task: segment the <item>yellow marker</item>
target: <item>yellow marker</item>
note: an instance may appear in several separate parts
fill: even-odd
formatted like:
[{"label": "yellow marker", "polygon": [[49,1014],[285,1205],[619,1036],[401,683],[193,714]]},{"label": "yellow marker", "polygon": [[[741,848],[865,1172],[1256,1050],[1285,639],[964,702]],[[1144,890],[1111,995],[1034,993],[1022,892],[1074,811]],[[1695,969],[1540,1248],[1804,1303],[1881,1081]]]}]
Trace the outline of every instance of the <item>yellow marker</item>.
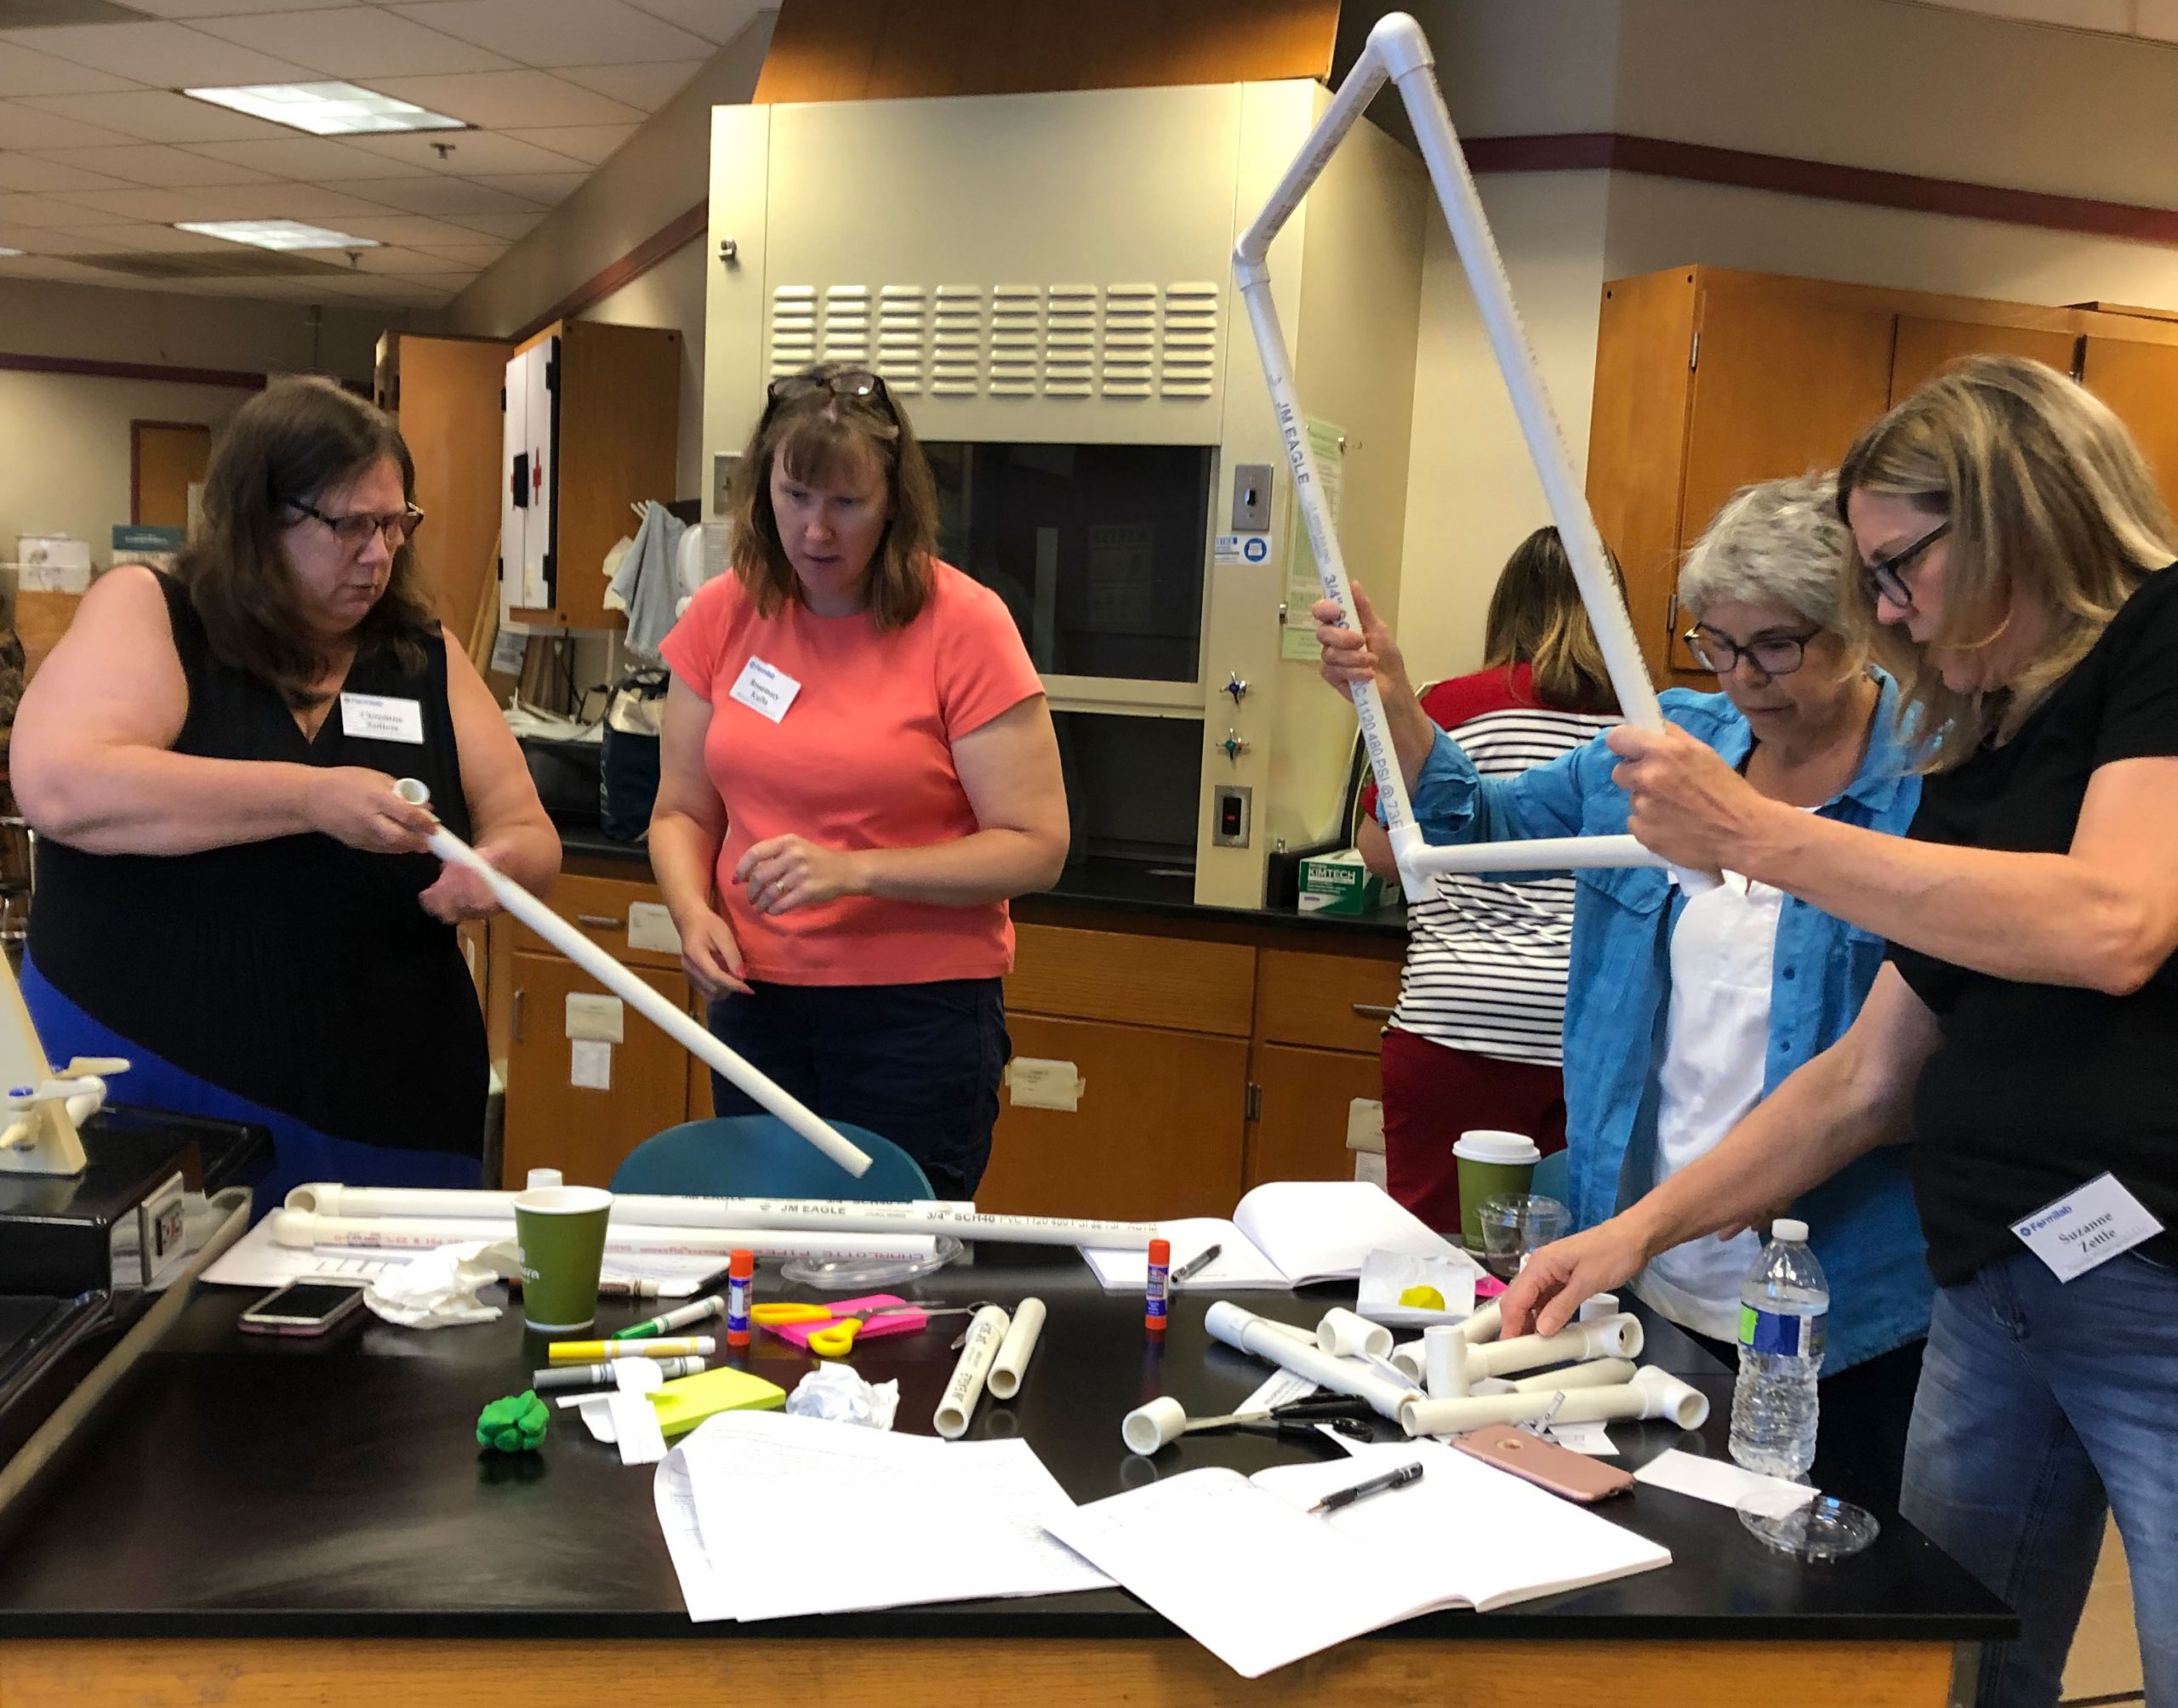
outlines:
[{"label": "yellow marker", "polygon": [[548,1363],[552,1365],[582,1364],[621,1358],[639,1357],[658,1359],[689,1356],[709,1358],[716,1353],[718,1346],[715,1337],[653,1338],[639,1341],[596,1341],[555,1342],[548,1347]]},{"label": "yellow marker", "polygon": [[1445,1301],[1440,1291],[1435,1287],[1425,1284],[1409,1287],[1400,1293],[1398,1302],[1400,1307],[1441,1311],[1445,1308]]}]

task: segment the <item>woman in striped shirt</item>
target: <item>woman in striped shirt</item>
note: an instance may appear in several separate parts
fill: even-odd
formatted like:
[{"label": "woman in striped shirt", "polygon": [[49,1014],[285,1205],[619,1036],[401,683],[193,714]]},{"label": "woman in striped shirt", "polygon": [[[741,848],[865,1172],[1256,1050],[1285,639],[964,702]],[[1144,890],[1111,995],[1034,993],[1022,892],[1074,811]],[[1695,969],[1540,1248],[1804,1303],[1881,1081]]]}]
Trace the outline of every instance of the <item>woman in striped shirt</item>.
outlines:
[{"label": "woman in striped shirt", "polygon": [[[1510,884],[1451,874],[1434,879],[1430,897],[1409,906],[1410,939],[1398,1005],[1381,1042],[1386,1159],[1391,1194],[1434,1228],[1457,1233],[1462,1211],[1451,1146],[1458,1130],[1492,1129],[1530,1135],[1547,1153],[1566,1142],[1560,1042],[1575,890],[1570,875]],[[1583,746],[1616,720],[1616,708],[1601,655],[1556,529],[1544,527],[1520,543],[1502,570],[1485,620],[1485,669],[1428,688],[1420,703],[1435,725],[1451,732],[1481,776],[1508,777]],[[1375,820],[1373,785],[1366,800],[1359,845],[1371,871],[1398,882],[1387,835]]]}]

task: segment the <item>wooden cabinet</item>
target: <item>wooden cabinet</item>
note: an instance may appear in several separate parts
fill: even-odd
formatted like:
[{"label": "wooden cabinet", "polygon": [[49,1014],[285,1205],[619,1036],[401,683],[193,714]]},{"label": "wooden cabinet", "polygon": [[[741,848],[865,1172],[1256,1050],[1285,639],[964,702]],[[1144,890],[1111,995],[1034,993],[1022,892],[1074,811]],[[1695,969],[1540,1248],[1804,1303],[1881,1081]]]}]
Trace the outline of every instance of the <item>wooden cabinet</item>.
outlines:
[{"label": "wooden cabinet", "polygon": [[415,500],[429,519],[416,536],[414,549],[440,615],[458,641],[467,642],[482,612],[497,601],[498,449],[500,441],[500,393],[510,344],[504,340],[387,332],[379,343],[375,390],[377,405],[395,416],[415,466]]},{"label": "wooden cabinet", "polygon": [[1246,1162],[1245,1186],[1279,1180],[1349,1180],[1354,1177],[1354,1159],[1345,1145],[1351,1107],[1355,1100],[1382,1100],[1380,1062],[1373,1049],[1364,1054],[1264,1044],[1255,1049],[1251,1076],[1256,1113]]},{"label": "wooden cabinet", "polygon": [[636,526],[630,505],[648,498],[665,503],[676,497],[681,352],[678,332],[579,321],[556,322],[516,347],[507,364],[499,482],[503,585],[521,589],[526,561],[533,585],[550,592],[549,604],[539,606],[515,595],[511,619],[533,627],[584,629],[620,627],[622,618],[604,609],[604,555]]},{"label": "wooden cabinet", "polygon": [[2159,317],[1931,294],[1689,266],[1609,282],[1602,297],[1588,475],[1588,493],[1599,527],[1621,559],[1634,629],[1656,680],[1709,686],[1677,637],[1685,629],[1674,599],[1678,566],[1725,499],[1748,483],[1834,466],[1862,430],[1953,361],[1976,353],[2025,355],[2082,379],[2131,425],[2164,481],[2166,497],[2178,496],[2178,323]]}]

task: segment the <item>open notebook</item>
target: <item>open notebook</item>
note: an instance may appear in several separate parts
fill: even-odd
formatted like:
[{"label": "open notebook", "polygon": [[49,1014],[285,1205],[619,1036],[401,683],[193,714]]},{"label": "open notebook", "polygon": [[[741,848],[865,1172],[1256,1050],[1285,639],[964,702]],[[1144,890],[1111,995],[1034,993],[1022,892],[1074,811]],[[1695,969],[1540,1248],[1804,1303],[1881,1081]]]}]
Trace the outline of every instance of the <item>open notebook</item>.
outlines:
[{"label": "open notebook", "polygon": [[[1159,1232],[1170,1241],[1175,1272],[1214,1243],[1223,1248],[1215,1261],[1181,1285],[1189,1290],[1280,1290],[1318,1281],[1356,1278],[1371,1251],[1383,1250],[1419,1256],[1447,1255],[1456,1249],[1375,1185],[1359,1181],[1284,1181],[1262,1184],[1242,1198],[1231,1220],[1192,1217],[1159,1223]],[[1145,1251],[1084,1248],[1081,1253],[1105,1290],[1139,1290],[1146,1284],[1148,1261]]]},{"label": "open notebook", "polygon": [[[1249,1678],[1352,1638],[1434,1609],[1463,1606],[1485,1610],[1670,1564],[1668,1551],[1605,1518],[1433,1440],[1372,1445],[1341,1461],[1273,1467],[1248,1479],[1226,1468],[1194,1471],[1046,1518],[1046,1529]],[[1321,1516],[1304,1510],[1326,1493],[1415,1460],[1426,1466],[1420,1482]]]}]

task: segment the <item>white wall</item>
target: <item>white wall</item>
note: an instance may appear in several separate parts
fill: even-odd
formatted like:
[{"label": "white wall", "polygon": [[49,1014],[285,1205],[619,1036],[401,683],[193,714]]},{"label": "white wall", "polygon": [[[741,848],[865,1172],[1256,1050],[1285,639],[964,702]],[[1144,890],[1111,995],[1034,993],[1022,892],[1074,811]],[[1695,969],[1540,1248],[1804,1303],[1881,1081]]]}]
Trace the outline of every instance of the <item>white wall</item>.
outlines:
[{"label": "white wall", "polygon": [[94,563],[103,566],[110,557],[111,527],[130,520],[130,422],[136,419],[203,423],[216,427],[252,394],[238,389],[0,370],[0,560],[13,561],[18,533],[58,532],[91,543]]}]

